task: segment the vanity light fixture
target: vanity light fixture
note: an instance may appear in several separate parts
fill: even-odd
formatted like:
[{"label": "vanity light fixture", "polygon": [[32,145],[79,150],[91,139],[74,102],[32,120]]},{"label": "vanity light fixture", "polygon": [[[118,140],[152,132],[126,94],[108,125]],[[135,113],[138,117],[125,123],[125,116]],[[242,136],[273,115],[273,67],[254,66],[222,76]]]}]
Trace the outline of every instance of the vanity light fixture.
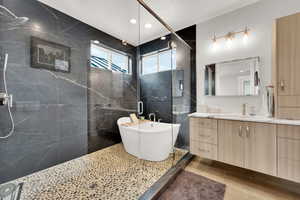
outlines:
[{"label": "vanity light fixture", "polygon": [[249,37],[249,33],[250,29],[247,27],[245,27],[245,29],[240,31],[232,32],[230,32],[225,35],[217,37],[215,34],[214,37],[212,39],[214,46],[216,46],[218,40],[222,39],[226,39],[227,43],[227,46],[231,47],[234,37],[235,39],[235,36],[239,34],[243,34],[244,35],[243,37],[243,41],[246,43],[247,42]]}]

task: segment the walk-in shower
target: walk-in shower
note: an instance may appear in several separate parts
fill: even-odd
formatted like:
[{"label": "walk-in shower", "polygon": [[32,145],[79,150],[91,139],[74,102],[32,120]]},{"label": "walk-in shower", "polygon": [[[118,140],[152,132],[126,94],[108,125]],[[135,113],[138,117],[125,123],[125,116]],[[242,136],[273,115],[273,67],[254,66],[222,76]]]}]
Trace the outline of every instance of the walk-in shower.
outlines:
[{"label": "walk-in shower", "polygon": [[[3,76],[4,92],[0,92],[0,105],[5,106],[7,106],[10,119],[11,123],[11,128],[7,135],[3,136],[0,137],[0,139],[5,139],[9,137],[13,134],[15,127],[15,126],[11,110],[13,99],[11,98],[13,98],[12,94],[8,93],[6,76],[8,61],[8,55],[7,52],[2,60],[3,62]],[[11,27],[23,25],[28,21],[29,21],[29,18],[25,17],[19,17],[7,8],[1,5],[0,6],[0,16],[1,22],[2,22],[7,26]]]},{"label": "walk-in shower", "polygon": [[[88,19],[79,21],[75,15],[71,17],[37,0],[13,0],[0,3],[0,89],[1,96],[0,105],[0,184],[47,169],[74,159],[79,159],[87,154],[94,156],[102,168],[84,163],[81,167],[99,170],[99,176],[88,178],[91,184],[83,181],[81,185],[98,184],[97,188],[107,187],[98,180],[113,181],[111,188],[121,190],[123,186],[129,189],[130,199],[135,199],[144,192],[167,171],[177,163],[187,153],[184,137],[187,137],[186,115],[180,107],[189,106],[189,56],[190,48],[176,34],[171,28],[167,28],[136,0],[112,0],[92,1],[92,7],[96,7],[98,25],[109,24],[105,29],[97,29],[89,25]],[[134,147],[138,153],[136,157],[126,153],[118,127],[118,119],[129,116],[134,113],[141,119],[149,119],[149,115],[154,113],[158,122],[137,126]],[[152,152],[158,152],[157,142],[145,140],[150,129],[155,133],[163,133],[168,139],[159,141],[165,155],[158,158]],[[150,152],[157,162],[150,162],[137,157]],[[91,8],[83,8],[78,1],[73,1],[84,12],[91,12]],[[120,177],[133,183],[132,188],[120,181]],[[61,170],[63,174],[55,176],[62,180],[67,171]],[[22,195],[26,195],[26,189],[30,184],[26,181]],[[105,200],[110,191],[100,193]],[[114,8],[118,14],[116,18],[109,8]],[[81,168],[70,163],[73,170],[81,170]],[[137,163],[140,168],[136,170],[131,163]],[[38,38],[44,42],[35,43],[33,38]],[[152,23],[152,28],[145,28],[146,23]],[[137,21],[134,25],[129,20],[133,18]],[[113,166],[118,166],[122,170],[117,170]],[[68,71],[58,70],[67,67]],[[144,103],[138,108],[138,102]],[[72,173],[75,177],[81,173]],[[113,192],[112,196],[121,195]],[[116,179],[110,176],[109,170]],[[68,1],[62,0],[57,4]],[[63,3],[58,9],[64,7]],[[93,190],[97,193],[101,190]],[[32,194],[38,196],[44,194]],[[40,28],[36,28],[37,23]]]}]

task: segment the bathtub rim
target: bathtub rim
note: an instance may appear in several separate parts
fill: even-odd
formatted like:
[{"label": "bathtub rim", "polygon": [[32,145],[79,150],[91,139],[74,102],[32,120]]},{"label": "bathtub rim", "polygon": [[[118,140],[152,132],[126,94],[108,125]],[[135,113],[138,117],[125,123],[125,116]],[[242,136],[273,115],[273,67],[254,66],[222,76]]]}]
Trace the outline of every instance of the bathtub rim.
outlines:
[{"label": "bathtub rim", "polygon": [[[174,126],[179,129],[181,125],[181,124],[162,123],[160,122],[153,122],[151,123],[161,124],[165,124],[170,125],[170,127],[166,127],[162,129],[149,129],[138,127],[140,125],[130,126],[126,126],[119,124],[118,125],[121,129],[121,127],[125,129],[126,130],[132,130],[142,133],[161,133],[163,131],[168,131],[173,132],[174,128]],[[147,122],[150,123],[152,122]]]}]

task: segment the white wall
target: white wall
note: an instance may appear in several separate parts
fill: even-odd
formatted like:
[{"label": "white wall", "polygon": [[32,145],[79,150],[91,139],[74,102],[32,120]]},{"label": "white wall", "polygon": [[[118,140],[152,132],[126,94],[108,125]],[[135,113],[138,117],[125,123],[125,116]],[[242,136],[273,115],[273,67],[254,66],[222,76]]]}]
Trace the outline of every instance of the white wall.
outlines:
[{"label": "white wall", "polygon": [[[202,23],[197,24],[197,111],[201,112],[201,105],[207,105],[214,108],[219,108],[224,112],[231,112],[240,113],[242,109],[242,104],[247,103],[252,106],[255,106],[259,114],[265,114],[266,110],[265,95],[263,94],[257,97],[204,97],[204,65],[228,60],[239,59],[248,57],[261,56],[261,70],[262,86],[261,93],[265,92],[264,90],[265,86],[271,83],[272,48],[272,27],[275,19],[280,17],[289,15],[300,11],[300,0],[262,0],[262,1],[235,11]],[[218,41],[219,47],[216,51],[213,51],[211,38],[212,38],[215,32],[217,36],[224,35],[231,31],[236,31],[244,29],[247,25],[251,30],[248,43],[245,45],[240,37],[236,38],[231,49],[228,49],[225,41]]]}]

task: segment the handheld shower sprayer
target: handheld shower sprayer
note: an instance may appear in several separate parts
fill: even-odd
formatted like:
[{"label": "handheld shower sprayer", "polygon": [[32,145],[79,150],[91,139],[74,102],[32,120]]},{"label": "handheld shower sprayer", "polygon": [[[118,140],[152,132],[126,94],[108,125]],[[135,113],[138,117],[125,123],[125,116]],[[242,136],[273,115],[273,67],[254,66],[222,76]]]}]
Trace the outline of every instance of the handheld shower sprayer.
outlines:
[{"label": "handheld shower sprayer", "polygon": [[6,73],[7,67],[8,58],[8,54],[6,52],[4,59],[4,69],[3,67],[4,73]]},{"label": "handheld shower sprayer", "polygon": [[12,103],[12,95],[9,95],[8,93],[7,84],[6,75],[8,60],[8,54],[6,53],[4,57],[3,77],[4,87],[4,93],[0,93],[0,97],[1,103],[0,105],[7,105],[8,110],[12,126],[11,129],[7,135],[2,137],[1,135],[0,138],[1,139],[5,139],[9,137],[13,134],[15,127],[15,126],[11,111]]}]

